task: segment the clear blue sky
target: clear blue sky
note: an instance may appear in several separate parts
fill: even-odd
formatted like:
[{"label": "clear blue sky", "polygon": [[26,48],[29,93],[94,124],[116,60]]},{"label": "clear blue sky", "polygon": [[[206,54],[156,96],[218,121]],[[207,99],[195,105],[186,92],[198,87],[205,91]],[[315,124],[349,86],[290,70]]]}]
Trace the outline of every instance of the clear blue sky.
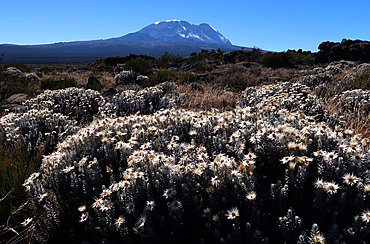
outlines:
[{"label": "clear blue sky", "polygon": [[194,24],[207,23],[211,25],[236,45],[251,47],[255,46],[265,50],[278,51],[284,51],[288,49],[299,49],[315,51],[320,43],[327,40],[340,42],[343,38],[354,39],[370,40],[370,0],[351,1],[345,0],[297,0],[293,1],[283,0],[222,0],[192,0],[172,1],[150,0],[139,1],[107,0],[64,0],[60,1],[52,0],[2,0],[0,6],[0,44],[38,44],[73,41],[104,39],[122,36],[129,33],[137,31],[146,26],[155,22],[173,19],[184,20]]}]

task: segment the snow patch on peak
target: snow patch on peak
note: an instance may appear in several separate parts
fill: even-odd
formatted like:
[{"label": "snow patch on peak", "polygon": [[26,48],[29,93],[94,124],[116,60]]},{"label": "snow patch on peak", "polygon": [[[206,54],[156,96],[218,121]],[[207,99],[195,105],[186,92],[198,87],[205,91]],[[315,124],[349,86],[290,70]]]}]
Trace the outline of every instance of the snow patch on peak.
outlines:
[{"label": "snow patch on peak", "polygon": [[209,25],[215,32],[219,33],[215,28],[210,25]]},{"label": "snow patch on peak", "polygon": [[156,25],[157,25],[161,22],[159,21],[157,22],[153,23]]},{"label": "snow patch on peak", "polygon": [[168,23],[169,22],[181,22],[181,20],[168,20],[164,21]]}]

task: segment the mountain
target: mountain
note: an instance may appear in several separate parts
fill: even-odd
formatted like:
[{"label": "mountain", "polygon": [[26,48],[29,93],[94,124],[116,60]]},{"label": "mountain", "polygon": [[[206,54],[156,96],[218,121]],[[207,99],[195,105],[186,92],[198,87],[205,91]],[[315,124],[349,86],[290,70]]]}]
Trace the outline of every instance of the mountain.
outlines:
[{"label": "mountain", "polygon": [[160,56],[166,52],[184,57],[188,56],[193,52],[199,52],[203,49],[220,49],[226,51],[231,51],[242,48],[239,46],[235,46],[224,36],[209,24],[203,23],[199,25],[194,25],[185,21],[177,20],[169,20],[151,24],[136,32],[119,37],[101,40],[66,42],[38,45],[18,45],[4,44],[0,45],[0,53],[4,53],[3,62],[80,62],[93,61],[98,58],[103,58],[107,56],[125,56],[131,54],[143,54],[155,57]]},{"label": "mountain", "polygon": [[219,32],[211,26],[209,24],[203,23],[199,25],[194,25],[189,23],[185,21],[177,20],[167,20],[169,21],[157,22],[146,27],[136,33],[145,34],[164,42],[186,43],[190,44],[199,43],[208,43],[217,44],[232,45],[230,41]]}]

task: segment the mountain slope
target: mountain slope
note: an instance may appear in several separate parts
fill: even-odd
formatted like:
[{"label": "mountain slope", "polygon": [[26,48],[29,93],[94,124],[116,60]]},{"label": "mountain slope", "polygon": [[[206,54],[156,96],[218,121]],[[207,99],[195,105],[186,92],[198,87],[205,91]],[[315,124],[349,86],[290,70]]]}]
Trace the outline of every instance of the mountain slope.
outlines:
[{"label": "mountain slope", "polygon": [[80,62],[93,61],[98,58],[103,58],[107,56],[125,56],[131,54],[143,54],[155,57],[160,56],[166,52],[184,57],[188,56],[193,52],[199,52],[203,49],[221,49],[225,51],[231,51],[241,48],[238,46],[233,46],[229,40],[208,24],[193,25],[185,21],[164,21],[162,22],[157,22],[146,27],[137,32],[128,34],[120,37],[101,40],[67,42],[39,45],[12,45],[6,44],[0,45],[0,53],[4,53],[3,62]]}]

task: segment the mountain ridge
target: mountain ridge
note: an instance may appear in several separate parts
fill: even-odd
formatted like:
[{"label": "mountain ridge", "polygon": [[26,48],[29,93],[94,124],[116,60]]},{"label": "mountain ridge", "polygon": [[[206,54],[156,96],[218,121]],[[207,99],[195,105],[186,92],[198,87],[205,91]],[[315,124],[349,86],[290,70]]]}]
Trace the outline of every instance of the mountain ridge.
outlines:
[{"label": "mountain ridge", "polygon": [[199,52],[203,49],[220,49],[226,51],[231,51],[242,48],[239,46],[232,45],[229,40],[209,24],[204,23],[197,25],[190,24],[189,22],[178,20],[171,20],[167,21],[156,22],[145,27],[138,31],[121,36],[107,39],[84,41],[61,42],[50,44],[28,45],[0,44],[0,53],[4,53],[3,62],[85,62],[93,61],[98,58],[103,58],[109,56],[126,56],[130,54],[145,55],[156,57],[160,56],[166,52],[171,54],[183,56],[188,56],[193,52]]}]

